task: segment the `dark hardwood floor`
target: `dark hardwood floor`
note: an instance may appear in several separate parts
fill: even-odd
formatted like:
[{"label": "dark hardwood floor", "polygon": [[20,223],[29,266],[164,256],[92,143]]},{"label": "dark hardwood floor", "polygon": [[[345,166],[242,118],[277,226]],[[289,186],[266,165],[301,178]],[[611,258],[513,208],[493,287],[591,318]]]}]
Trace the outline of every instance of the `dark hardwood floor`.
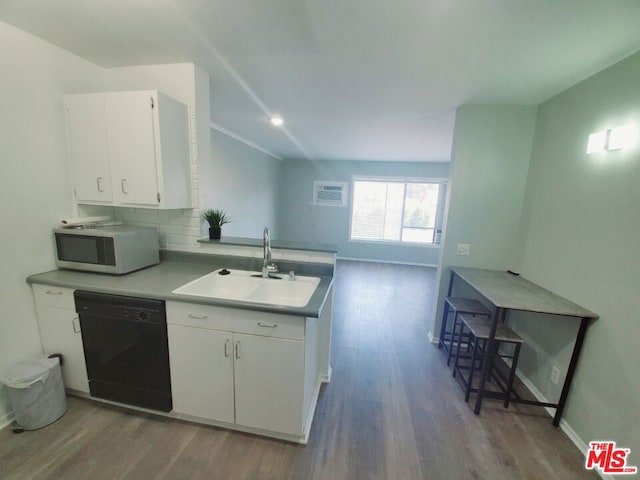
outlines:
[{"label": "dark hardwood floor", "polygon": [[435,285],[435,269],[355,262],[339,262],[336,274],[333,343],[333,379],[321,392],[308,446],[303,446],[139,413],[78,398],[69,398],[69,410],[61,420],[41,430],[15,435],[8,429],[0,430],[0,478],[7,479],[321,479],[579,479],[598,478],[595,473],[584,471],[582,455],[542,409],[512,405],[506,411],[500,402],[486,401],[480,416],[473,415],[471,402],[465,404],[463,391],[446,366],[446,358],[427,338]]}]

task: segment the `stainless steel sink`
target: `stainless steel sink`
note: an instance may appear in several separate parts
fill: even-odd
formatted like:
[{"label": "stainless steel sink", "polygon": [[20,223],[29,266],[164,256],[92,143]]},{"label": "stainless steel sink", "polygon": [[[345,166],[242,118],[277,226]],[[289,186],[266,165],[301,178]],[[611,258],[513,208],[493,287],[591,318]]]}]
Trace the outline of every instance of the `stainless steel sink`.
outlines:
[{"label": "stainless steel sink", "polygon": [[223,269],[219,269],[190,282],[172,291],[174,294],[241,301],[253,303],[299,307],[306,306],[321,280],[317,277],[296,276],[292,279],[287,275],[279,275],[280,278],[262,278],[260,272],[240,270],[226,270],[230,273],[224,275],[220,273]]}]

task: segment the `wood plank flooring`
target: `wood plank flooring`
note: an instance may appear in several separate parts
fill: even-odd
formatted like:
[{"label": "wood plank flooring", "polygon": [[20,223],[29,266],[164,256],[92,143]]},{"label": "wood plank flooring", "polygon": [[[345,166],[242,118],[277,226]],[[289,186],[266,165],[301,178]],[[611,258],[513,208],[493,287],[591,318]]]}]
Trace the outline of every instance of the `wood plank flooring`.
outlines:
[{"label": "wood plank flooring", "polygon": [[321,392],[308,446],[304,446],[148,415],[77,398],[69,398],[69,410],[61,420],[41,430],[15,435],[8,429],[0,430],[0,479],[280,479],[510,479],[580,479],[599,478],[595,473],[584,471],[582,455],[542,409],[517,405],[505,410],[500,402],[486,401],[480,416],[474,416],[471,403],[465,403],[462,389],[446,366],[446,358],[427,338],[435,285],[435,269],[344,261],[337,263],[333,342],[333,379]]}]

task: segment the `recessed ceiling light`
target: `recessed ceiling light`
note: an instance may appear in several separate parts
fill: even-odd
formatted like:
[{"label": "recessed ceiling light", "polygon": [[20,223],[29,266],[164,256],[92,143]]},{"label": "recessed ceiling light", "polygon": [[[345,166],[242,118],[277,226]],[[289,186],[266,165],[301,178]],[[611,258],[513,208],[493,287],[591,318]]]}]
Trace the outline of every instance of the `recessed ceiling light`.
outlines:
[{"label": "recessed ceiling light", "polygon": [[272,125],[278,127],[283,125],[284,123],[283,117],[275,116],[274,117],[270,117],[269,120]]}]

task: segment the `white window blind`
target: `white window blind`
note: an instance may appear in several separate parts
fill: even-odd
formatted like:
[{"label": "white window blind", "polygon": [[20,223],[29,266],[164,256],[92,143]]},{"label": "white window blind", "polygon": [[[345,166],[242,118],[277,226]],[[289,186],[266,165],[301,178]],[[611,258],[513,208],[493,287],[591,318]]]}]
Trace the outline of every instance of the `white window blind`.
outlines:
[{"label": "white window blind", "polygon": [[440,183],[374,180],[355,180],[353,190],[353,206],[351,222],[351,240],[430,244],[434,243],[440,195]]}]

